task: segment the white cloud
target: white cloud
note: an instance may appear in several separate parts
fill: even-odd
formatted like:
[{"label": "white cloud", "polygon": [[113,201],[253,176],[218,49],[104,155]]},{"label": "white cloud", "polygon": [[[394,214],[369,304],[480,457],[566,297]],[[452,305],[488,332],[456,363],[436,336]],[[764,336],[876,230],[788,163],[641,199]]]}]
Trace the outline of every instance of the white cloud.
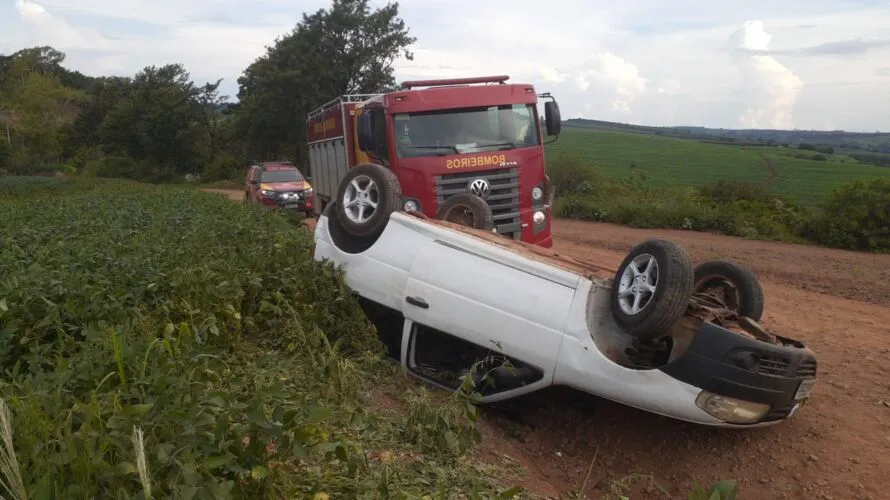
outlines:
[{"label": "white cloud", "polygon": [[765,32],[763,21],[747,21],[729,38],[729,45],[734,50],[733,55],[741,70],[742,78],[741,91],[747,93],[747,108],[739,118],[739,126],[746,128],[794,128],[793,110],[804,81],[770,55],[757,55],[744,51],[768,51],[772,36]]},{"label": "white cloud", "polygon": [[[579,89],[583,92],[587,92],[596,81],[602,87],[612,87],[612,95],[607,97],[610,110],[617,111],[622,114],[628,114],[632,112],[631,105],[636,98],[647,91],[646,80],[640,76],[638,68],[633,64],[613,54],[606,52],[595,56],[591,68],[576,74],[575,79]],[[598,95],[590,95],[590,99],[597,99]]]},{"label": "white cloud", "polygon": [[31,32],[40,44],[54,46],[60,49],[108,49],[110,45],[109,41],[104,38],[95,30],[75,28],[59,17],[48,12],[42,5],[26,0],[16,0],[15,6],[24,27]]},{"label": "white cloud", "polygon": [[[890,25],[890,4],[875,2],[873,6],[824,0],[749,0],[742,11],[738,5],[697,0],[613,2],[602,0],[562,0],[543,7],[534,0],[415,0],[400,3],[400,12],[417,40],[414,61],[398,60],[395,67],[398,80],[508,73],[514,81],[527,81],[556,96],[565,115],[662,125],[691,124],[731,127],[738,126],[819,127],[829,123],[848,129],[890,129],[890,108],[885,87],[890,48],[878,48],[844,57],[819,57],[793,51],[858,38],[887,37],[886,26]],[[330,5],[328,0],[76,0],[15,0],[15,8],[0,7],[0,26],[7,51],[40,44],[50,44],[69,54],[66,64],[87,73],[133,74],[146,65],[182,62],[197,81],[225,78],[224,92],[234,97],[240,72],[300,19],[301,13]],[[372,6],[382,6],[387,0],[372,0]],[[745,54],[731,49],[749,48]]]}]

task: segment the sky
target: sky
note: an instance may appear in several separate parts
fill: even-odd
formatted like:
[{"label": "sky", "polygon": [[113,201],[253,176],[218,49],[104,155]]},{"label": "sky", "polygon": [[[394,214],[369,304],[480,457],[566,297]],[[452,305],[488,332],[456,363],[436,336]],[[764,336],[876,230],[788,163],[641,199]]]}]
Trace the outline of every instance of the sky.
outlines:
[{"label": "sky", "polygon": [[[625,0],[620,2],[599,0],[401,0],[400,13],[415,38],[413,61],[401,59],[394,64],[397,80],[502,74],[549,92],[558,100],[564,118],[588,118],[656,126],[685,125],[732,128],[787,128],[862,131],[890,131],[890,8],[888,0]],[[238,76],[278,38],[291,30],[304,13],[330,5],[324,0],[0,0],[0,54],[36,45],[50,45],[66,53],[65,66],[92,75],[132,75],[146,66],[182,62],[198,84],[223,77],[222,92],[236,100]],[[384,6],[385,1],[371,0],[373,6]]]}]

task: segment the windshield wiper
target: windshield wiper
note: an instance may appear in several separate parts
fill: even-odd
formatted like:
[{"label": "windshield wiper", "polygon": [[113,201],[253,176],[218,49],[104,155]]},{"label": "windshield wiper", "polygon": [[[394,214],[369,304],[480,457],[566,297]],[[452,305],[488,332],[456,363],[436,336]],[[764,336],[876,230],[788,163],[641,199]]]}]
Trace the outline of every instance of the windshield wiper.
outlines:
[{"label": "windshield wiper", "polygon": [[[453,151],[455,153],[460,153],[456,146],[452,145],[408,145],[407,148],[412,149],[444,149]],[[439,154],[441,155],[447,154],[443,152]]]},{"label": "windshield wiper", "polygon": [[497,143],[494,143],[480,144],[476,147],[502,147],[507,146],[509,150],[510,149],[516,149],[518,146],[513,142],[501,142]]}]

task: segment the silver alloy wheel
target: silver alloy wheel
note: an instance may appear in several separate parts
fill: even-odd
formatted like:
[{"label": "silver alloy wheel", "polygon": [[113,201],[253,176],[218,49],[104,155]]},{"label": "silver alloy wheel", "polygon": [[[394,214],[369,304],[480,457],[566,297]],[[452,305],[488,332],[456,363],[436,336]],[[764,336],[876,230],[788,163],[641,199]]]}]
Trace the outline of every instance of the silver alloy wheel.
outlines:
[{"label": "silver alloy wheel", "polygon": [[369,220],[376,212],[380,196],[379,190],[377,185],[370,177],[363,175],[359,175],[349,183],[346,189],[341,202],[348,218],[354,223],[362,224]]},{"label": "silver alloy wheel", "polygon": [[656,258],[650,254],[640,254],[631,261],[622,273],[618,286],[618,303],[623,313],[630,315],[636,315],[643,311],[653,300],[658,282],[658,264]]}]

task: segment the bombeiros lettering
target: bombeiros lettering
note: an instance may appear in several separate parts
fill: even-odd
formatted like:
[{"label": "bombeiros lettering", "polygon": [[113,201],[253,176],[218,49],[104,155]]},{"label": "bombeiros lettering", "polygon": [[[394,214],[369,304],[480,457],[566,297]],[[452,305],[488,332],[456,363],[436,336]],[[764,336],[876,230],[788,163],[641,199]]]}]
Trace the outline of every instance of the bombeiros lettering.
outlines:
[{"label": "bombeiros lettering", "polygon": [[446,160],[446,168],[450,169],[469,168],[484,166],[500,165],[506,163],[506,156],[502,154],[500,155],[482,155],[452,159]]}]

